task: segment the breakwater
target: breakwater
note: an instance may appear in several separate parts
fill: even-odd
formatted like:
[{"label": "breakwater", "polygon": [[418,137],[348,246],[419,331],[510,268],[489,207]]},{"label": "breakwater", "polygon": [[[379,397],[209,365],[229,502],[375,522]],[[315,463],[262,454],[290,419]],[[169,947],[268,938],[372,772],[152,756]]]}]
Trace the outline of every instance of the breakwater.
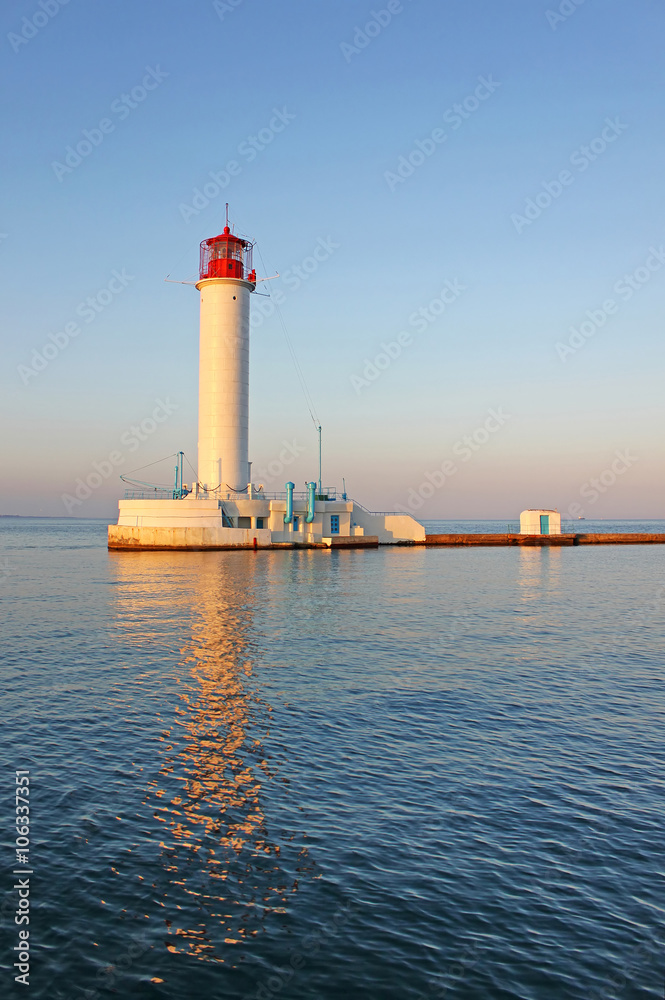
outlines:
[{"label": "breakwater", "polygon": [[429,546],[459,547],[472,546],[521,546],[556,547],[586,545],[665,544],[665,533],[613,533],[568,534],[554,535],[533,535],[486,533],[465,533],[427,534],[423,544]]}]

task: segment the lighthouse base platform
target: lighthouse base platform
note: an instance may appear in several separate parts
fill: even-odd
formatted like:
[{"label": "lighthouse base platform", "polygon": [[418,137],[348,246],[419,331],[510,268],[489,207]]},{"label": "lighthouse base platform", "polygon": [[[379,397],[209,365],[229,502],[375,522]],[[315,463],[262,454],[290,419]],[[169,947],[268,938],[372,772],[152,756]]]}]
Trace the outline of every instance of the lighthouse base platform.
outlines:
[{"label": "lighthouse base platform", "polygon": [[257,492],[252,497],[245,496],[222,500],[202,498],[193,493],[182,499],[158,499],[132,498],[119,501],[118,523],[108,527],[108,548],[115,550],[197,550],[301,548],[374,548],[380,545],[399,545],[422,544],[425,540],[425,528],[408,513],[372,513],[352,500],[340,499],[316,500],[312,521],[307,522],[307,500],[294,498],[291,521],[284,522],[288,515],[286,494],[269,498]]}]

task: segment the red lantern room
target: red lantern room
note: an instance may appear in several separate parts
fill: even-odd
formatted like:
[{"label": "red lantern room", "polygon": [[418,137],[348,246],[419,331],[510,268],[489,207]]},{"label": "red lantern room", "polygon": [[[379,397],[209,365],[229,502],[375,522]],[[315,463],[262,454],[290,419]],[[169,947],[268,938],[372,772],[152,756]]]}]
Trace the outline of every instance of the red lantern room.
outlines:
[{"label": "red lantern room", "polygon": [[252,257],[253,245],[250,241],[234,236],[227,223],[222,234],[202,241],[200,245],[200,269],[199,276],[200,280],[211,278],[238,278],[252,282],[256,282],[256,273],[253,268]]}]

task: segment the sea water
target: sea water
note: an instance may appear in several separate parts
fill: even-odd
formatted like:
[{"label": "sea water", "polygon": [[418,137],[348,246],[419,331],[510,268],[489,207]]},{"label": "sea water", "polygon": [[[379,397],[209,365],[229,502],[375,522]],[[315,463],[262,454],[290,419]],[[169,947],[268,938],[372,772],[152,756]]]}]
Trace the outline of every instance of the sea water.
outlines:
[{"label": "sea water", "polygon": [[[3,909],[0,995],[55,999],[103,997],[414,1000],[433,997],[461,1000],[663,998],[663,826],[665,547],[518,548],[108,553],[105,521],[1,519],[0,585],[3,613],[2,737]],[[14,982],[13,948],[17,944],[14,805],[15,769],[30,771],[30,989]]]}]

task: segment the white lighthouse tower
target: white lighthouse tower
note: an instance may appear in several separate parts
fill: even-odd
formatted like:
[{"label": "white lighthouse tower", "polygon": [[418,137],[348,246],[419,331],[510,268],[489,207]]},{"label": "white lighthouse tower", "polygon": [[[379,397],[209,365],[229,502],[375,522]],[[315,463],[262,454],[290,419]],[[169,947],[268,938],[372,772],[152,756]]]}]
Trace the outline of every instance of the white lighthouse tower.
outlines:
[{"label": "white lighthouse tower", "polygon": [[252,265],[252,243],[231,233],[228,221],[222,234],[205,240],[200,245],[199,281],[196,286],[200,293],[199,405],[198,454],[198,477],[201,488],[211,494],[241,493],[247,490],[250,478],[248,458],[249,409],[249,344],[250,294],[256,287],[256,275]]},{"label": "white lighthouse tower", "polygon": [[335,488],[315,484],[313,475],[299,492],[291,480],[269,494],[262,483],[253,484],[248,453],[249,421],[249,355],[250,297],[258,282],[252,263],[253,242],[233,234],[228,224],[228,205],[226,225],[221,234],[201,241],[197,288],[200,293],[198,464],[197,481],[183,483],[183,452],[179,456],[174,487],[124,480],[132,486],[119,503],[118,523],[108,527],[108,548],[115,550],[179,550],[367,547],[425,541],[425,530],[409,513],[373,514]]}]

